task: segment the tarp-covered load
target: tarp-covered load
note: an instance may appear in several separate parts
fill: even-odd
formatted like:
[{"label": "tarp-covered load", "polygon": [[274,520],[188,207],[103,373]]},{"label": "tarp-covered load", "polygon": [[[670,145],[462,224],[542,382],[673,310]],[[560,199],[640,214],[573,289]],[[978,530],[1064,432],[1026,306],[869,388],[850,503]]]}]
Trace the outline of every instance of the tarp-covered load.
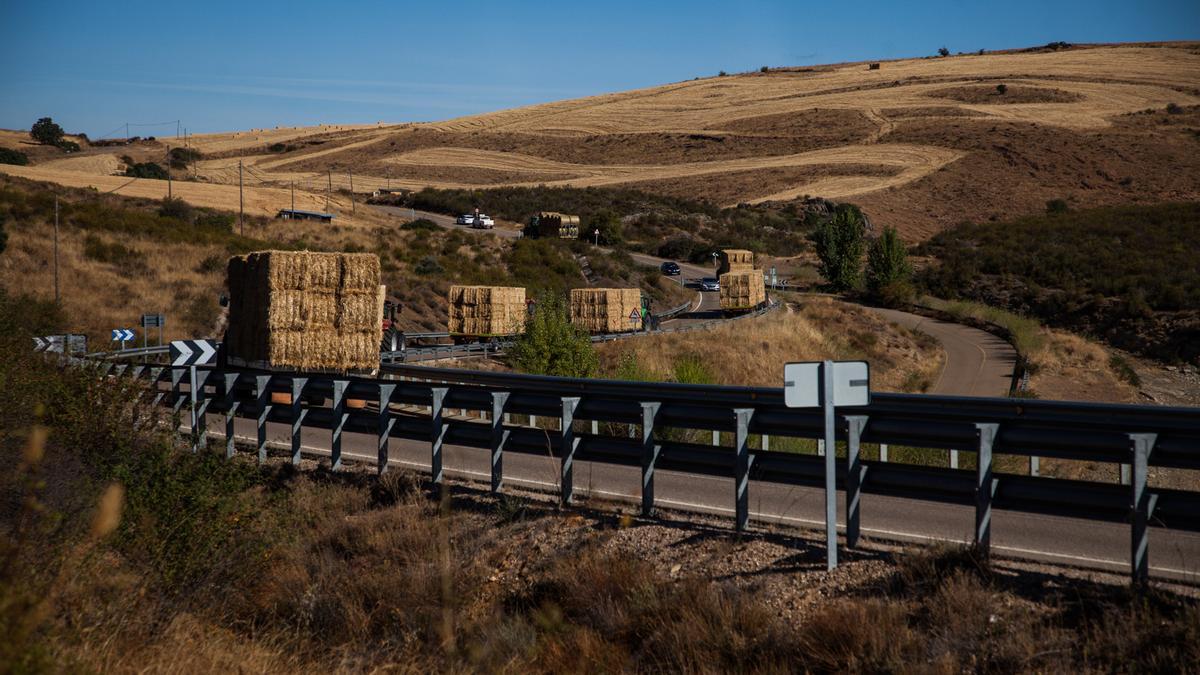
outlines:
[{"label": "tarp-covered load", "polygon": [[641,291],[636,288],[580,288],[571,290],[569,306],[570,319],[573,324],[594,333],[606,333],[634,331],[643,328],[640,315],[641,303]]},{"label": "tarp-covered load", "polygon": [[231,258],[226,272],[230,299],[228,327],[225,340],[226,357],[232,364],[273,368],[349,372],[375,371],[379,363],[379,346],[385,289],[380,283],[380,262],[374,254],[265,251]]},{"label": "tarp-covered load", "polygon": [[541,212],[531,218],[531,225],[537,237],[548,238],[579,239],[580,219],[578,215],[570,215],[554,212]]},{"label": "tarp-covered load", "polygon": [[525,289],[516,287],[466,286],[453,285],[449,293],[448,331],[455,335],[478,336],[500,336],[513,335],[523,331],[527,311]]}]

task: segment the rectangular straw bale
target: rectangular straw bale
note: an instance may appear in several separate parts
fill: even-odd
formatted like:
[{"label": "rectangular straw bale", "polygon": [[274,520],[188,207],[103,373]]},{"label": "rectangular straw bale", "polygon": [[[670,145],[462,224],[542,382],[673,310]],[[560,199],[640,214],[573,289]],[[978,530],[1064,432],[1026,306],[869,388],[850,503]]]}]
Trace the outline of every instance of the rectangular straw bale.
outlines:
[{"label": "rectangular straw bale", "polygon": [[336,309],[336,320],[334,324],[340,331],[362,330],[381,326],[382,318],[382,310],[379,299],[379,294],[377,290],[373,292],[346,293],[340,294]]},{"label": "rectangular straw bale", "polygon": [[341,278],[340,289],[349,292],[375,292],[380,284],[381,269],[378,255],[367,253],[344,253],[338,254],[341,259]]},{"label": "rectangular straw bale", "polygon": [[457,334],[483,336],[516,334],[523,330],[526,310],[524,288],[510,287],[464,286],[451,286],[449,294],[448,331]]},{"label": "rectangular straw bale", "polygon": [[717,272],[718,276],[731,272],[743,272],[753,269],[753,252],[748,250],[740,249],[723,249],[718,252],[718,267]]},{"label": "rectangular straw bale", "polygon": [[640,315],[637,319],[630,319],[631,312],[640,312],[641,302],[641,291],[635,288],[583,288],[572,290],[570,294],[569,312],[572,323],[593,333],[620,332],[640,329],[641,325]]},{"label": "rectangular straw bale", "polygon": [[719,277],[720,292],[720,302],[722,309],[736,310],[741,309],[750,309],[764,302],[766,298],[764,281],[761,272],[757,270],[751,270],[746,272],[732,272],[724,274]]}]

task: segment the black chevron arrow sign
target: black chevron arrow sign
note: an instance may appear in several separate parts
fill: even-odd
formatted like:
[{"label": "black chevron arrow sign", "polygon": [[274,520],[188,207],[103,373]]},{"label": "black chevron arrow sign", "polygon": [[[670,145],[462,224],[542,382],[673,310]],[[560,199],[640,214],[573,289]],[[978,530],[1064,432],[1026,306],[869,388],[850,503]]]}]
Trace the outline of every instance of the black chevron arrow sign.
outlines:
[{"label": "black chevron arrow sign", "polygon": [[170,347],[171,366],[205,365],[210,364],[214,361],[217,350],[217,346],[214,342],[207,340],[180,340],[171,342]]}]

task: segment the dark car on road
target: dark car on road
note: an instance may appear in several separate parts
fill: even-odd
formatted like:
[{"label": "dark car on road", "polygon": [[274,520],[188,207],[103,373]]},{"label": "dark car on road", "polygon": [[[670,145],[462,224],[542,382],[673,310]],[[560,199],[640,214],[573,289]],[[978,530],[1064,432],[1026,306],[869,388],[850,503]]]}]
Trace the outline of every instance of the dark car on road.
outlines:
[{"label": "dark car on road", "polygon": [[664,275],[673,276],[677,276],[681,274],[681,267],[675,262],[668,261],[661,264],[661,271]]}]

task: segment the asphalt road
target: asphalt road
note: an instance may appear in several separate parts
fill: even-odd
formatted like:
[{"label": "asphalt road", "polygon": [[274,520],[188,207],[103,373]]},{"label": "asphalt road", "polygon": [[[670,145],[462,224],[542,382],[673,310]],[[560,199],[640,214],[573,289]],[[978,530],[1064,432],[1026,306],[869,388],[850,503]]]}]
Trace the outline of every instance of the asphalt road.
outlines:
[{"label": "asphalt road", "polygon": [[[1122,573],[1128,570],[1129,529],[1127,525],[1002,511],[993,513],[993,550],[996,555]],[[862,500],[862,531],[864,537],[900,542],[969,541],[974,523],[973,507],[866,494]],[[823,490],[750,481],[751,516],[757,524],[823,529]],[[732,478],[706,477],[660,470],[656,474],[656,503],[663,508],[731,517],[735,492]],[[1170,531],[1152,530],[1150,548],[1151,573],[1157,577],[1200,583],[1200,533]],[[639,468],[576,462],[575,482],[577,494],[640,504],[640,477]],[[506,484],[556,493],[558,487],[559,463],[555,458],[508,452],[504,457]],[[491,465],[488,450],[446,445],[443,458],[449,477],[487,482]],[[427,443],[392,438],[389,465],[428,471],[431,451]],[[347,459],[374,463],[377,439],[371,435],[345,433],[342,448]],[[315,456],[329,455],[330,432],[314,429],[304,434],[303,452]],[[282,423],[268,423],[267,441],[286,445],[290,443],[290,426]],[[253,419],[237,419],[234,435],[252,443],[256,433]],[[209,416],[209,428],[218,436],[223,428],[221,417]],[[839,492],[839,519],[844,517],[844,502]],[[820,547],[822,538],[814,534],[811,546]]]},{"label": "asphalt road", "polygon": [[[985,331],[954,323],[946,322],[892,309],[867,308],[892,322],[921,331],[938,340],[943,346],[946,360],[940,375],[929,392],[935,394],[971,396],[1008,396],[1017,353],[1007,342]],[[703,321],[720,317],[719,293],[703,293],[701,305],[674,321],[680,323]],[[442,226],[477,231],[466,225],[456,225],[453,217],[429,212],[375,205],[375,208],[403,217],[417,216],[430,219]],[[715,268],[680,262],[683,280],[715,276]],[[633,260],[656,267],[667,260],[642,253],[631,253]],[[504,237],[517,237],[516,230],[495,229],[488,231]]]}]

